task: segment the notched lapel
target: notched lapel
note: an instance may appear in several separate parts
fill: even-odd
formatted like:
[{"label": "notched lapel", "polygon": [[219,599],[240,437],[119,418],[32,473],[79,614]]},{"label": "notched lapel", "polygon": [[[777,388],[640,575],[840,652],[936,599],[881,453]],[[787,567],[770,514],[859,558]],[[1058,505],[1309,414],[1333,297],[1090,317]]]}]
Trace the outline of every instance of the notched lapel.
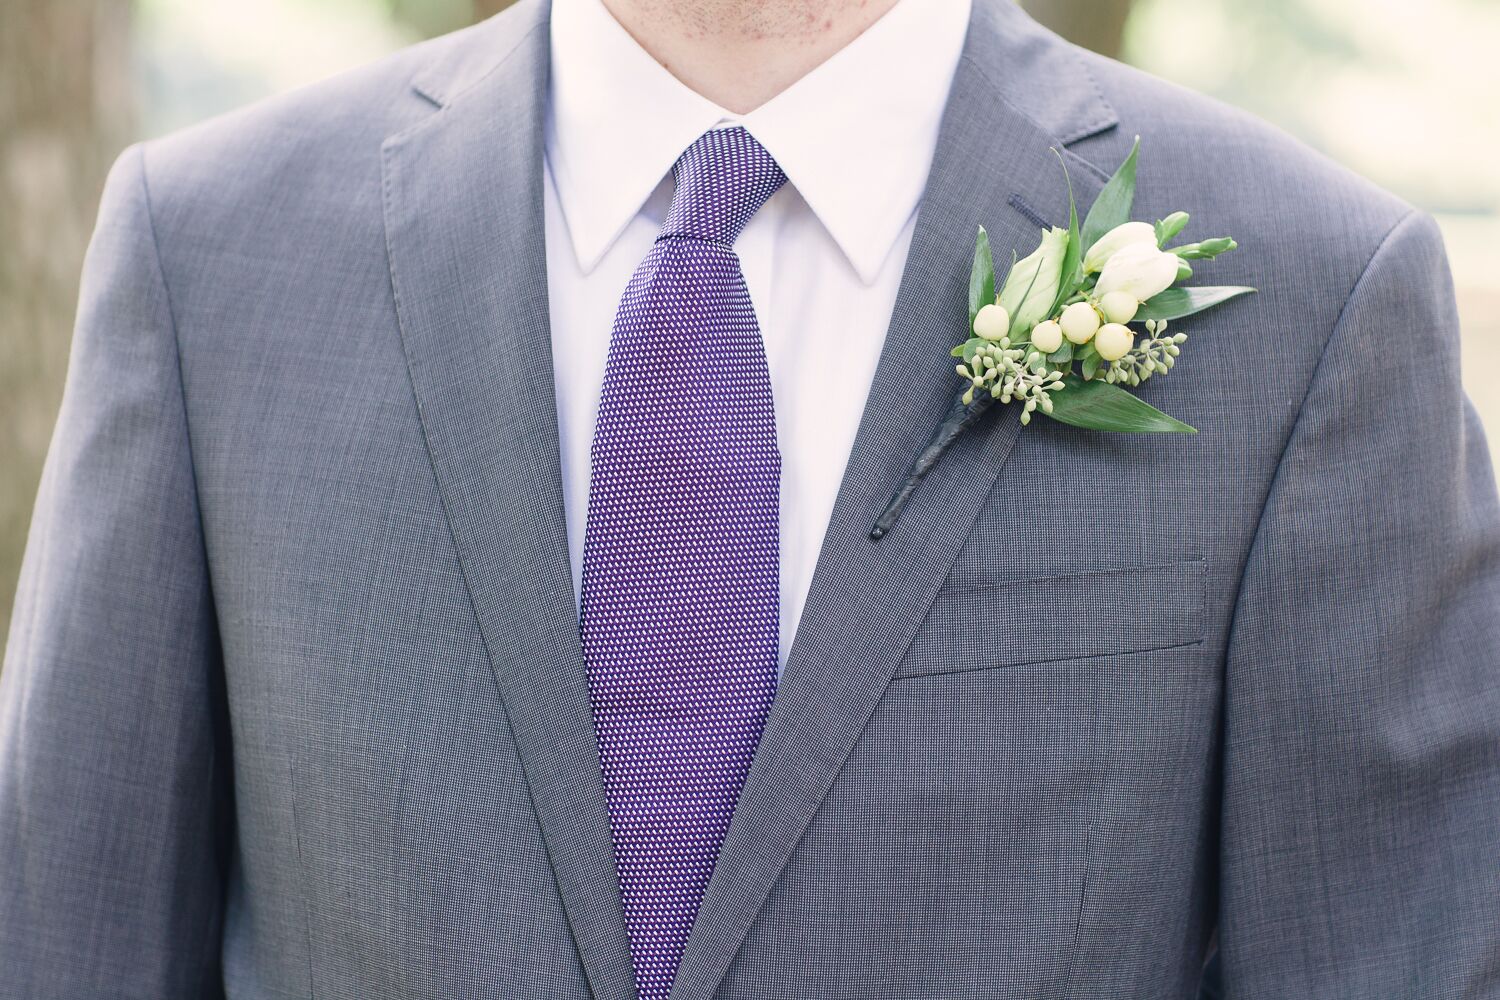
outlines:
[{"label": "notched lapel", "polygon": [[[1044,207],[1066,206],[1067,185],[1053,146],[1067,158],[1079,204],[1087,205],[1101,185],[1100,172],[1065,149],[1065,144],[1110,127],[1115,119],[1079,64],[1066,45],[1000,0],[976,0],[963,59],[956,74],[890,327],[780,688],[671,993],[674,1000],[707,1000],[716,992],[756,916],[873,712],[991,491],[1020,430],[1015,408],[999,408],[954,447],[920,487],[891,533],[876,543],[867,534],[915,455],[946,412],[958,387],[948,349],[965,336],[967,279],[977,225],[989,228],[1000,270],[1013,248],[1023,257],[1037,245],[1038,229],[1009,203],[1012,197]],[[1043,94],[1030,81],[1044,79],[1056,90]],[[1045,74],[1027,70],[1040,63],[1051,67]]]},{"label": "notched lapel", "polygon": [[548,59],[547,7],[531,1],[500,16],[415,86],[441,107],[428,120],[388,139],[382,151],[387,245],[404,349],[428,448],[459,556],[579,952],[594,996],[617,1000],[635,995],[578,630],[568,555],[553,381],[544,250],[542,133]]}]

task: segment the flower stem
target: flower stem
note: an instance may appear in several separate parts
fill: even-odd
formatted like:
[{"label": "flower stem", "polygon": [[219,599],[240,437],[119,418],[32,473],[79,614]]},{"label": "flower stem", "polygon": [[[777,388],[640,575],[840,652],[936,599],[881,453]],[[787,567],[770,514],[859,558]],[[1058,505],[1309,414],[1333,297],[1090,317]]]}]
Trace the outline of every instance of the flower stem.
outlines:
[{"label": "flower stem", "polygon": [[916,456],[904,481],[870,531],[869,536],[872,540],[878,540],[886,535],[899,517],[908,500],[924,477],[928,474],[952,443],[995,403],[995,399],[987,392],[978,393],[972,403],[965,404],[961,395],[956,399],[948,414],[927,446]]}]

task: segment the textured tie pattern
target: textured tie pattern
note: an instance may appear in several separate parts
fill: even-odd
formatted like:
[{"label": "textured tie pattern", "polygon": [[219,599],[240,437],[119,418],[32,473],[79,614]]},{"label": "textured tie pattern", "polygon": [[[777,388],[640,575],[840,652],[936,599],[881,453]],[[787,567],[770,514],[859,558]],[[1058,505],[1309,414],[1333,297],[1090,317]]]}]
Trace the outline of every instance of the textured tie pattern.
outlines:
[{"label": "textured tie pattern", "polygon": [[732,243],[749,220],[786,179],[774,160],[742,127],[707,132],[674,165],[675,193],[661,233],[626,288],[612,333],[593,445],[583,565],[581,630],[624,912],[640,1000],[666,998],[775,694],[778,641],[778,514],[780,466],[770,380],[759,328]]}]

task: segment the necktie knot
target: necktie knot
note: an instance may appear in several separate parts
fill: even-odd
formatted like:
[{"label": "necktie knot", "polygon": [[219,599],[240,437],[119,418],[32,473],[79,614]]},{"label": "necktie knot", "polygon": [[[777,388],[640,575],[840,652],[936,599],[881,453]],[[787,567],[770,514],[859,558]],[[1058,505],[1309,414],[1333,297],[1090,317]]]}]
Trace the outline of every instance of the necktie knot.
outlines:
[{"label": "necktie knot", "polygon": [[696,238],[731,246],[750,219],[787,179],[773,157],[741,126],[707,131],[681,155],[672,168],[676,186],[669,210],[658,238]]}]

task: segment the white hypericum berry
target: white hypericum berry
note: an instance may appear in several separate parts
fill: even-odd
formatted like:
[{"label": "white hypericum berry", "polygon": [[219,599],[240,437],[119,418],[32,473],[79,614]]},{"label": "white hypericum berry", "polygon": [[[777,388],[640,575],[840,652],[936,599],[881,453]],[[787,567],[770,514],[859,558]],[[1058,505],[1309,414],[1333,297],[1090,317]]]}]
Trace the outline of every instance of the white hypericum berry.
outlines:
[{"label": "white hypericum berry", "polygon": [[1109,323],[1099,329],[1094,340],[1095,351],[1106,361],[1115,361],[1125,356],[1133,348],[1133,333],[1125,325],[1117,323]]},{"label": "white hypericum berry", "polygon": [[1062,332],[1070,342],[1076,345],[1087,343],[1096,333],[1100,324],[1100,318],[1094,307],[1085,301],[1069,305],[1062,313],[1059,321]]},{"label": "white hypericum berry", "polygon": [[975,318],[973,328],[976,335],[986,340],[997,341],[1006,336],[1010,326],[1010,318],[1006,310],[998,304],[991,303],[981,307]]},{"label": "white hypericum berry", "polygon": [[1110,323],[1127,324],[1135,317],[1139,307],[1139,302],[1127,292],[1121,291],[1113,291],[1100,298],[1099,306],[1105,317]]},{"label": "white hypericum berry", "polygon": [[1031,335],[1031,343],[1044,353],[1051,354],[1059,349],[1063,341],[1063,332],[1059,323],[1053,320],[1046,320],[1036,326]]}]

